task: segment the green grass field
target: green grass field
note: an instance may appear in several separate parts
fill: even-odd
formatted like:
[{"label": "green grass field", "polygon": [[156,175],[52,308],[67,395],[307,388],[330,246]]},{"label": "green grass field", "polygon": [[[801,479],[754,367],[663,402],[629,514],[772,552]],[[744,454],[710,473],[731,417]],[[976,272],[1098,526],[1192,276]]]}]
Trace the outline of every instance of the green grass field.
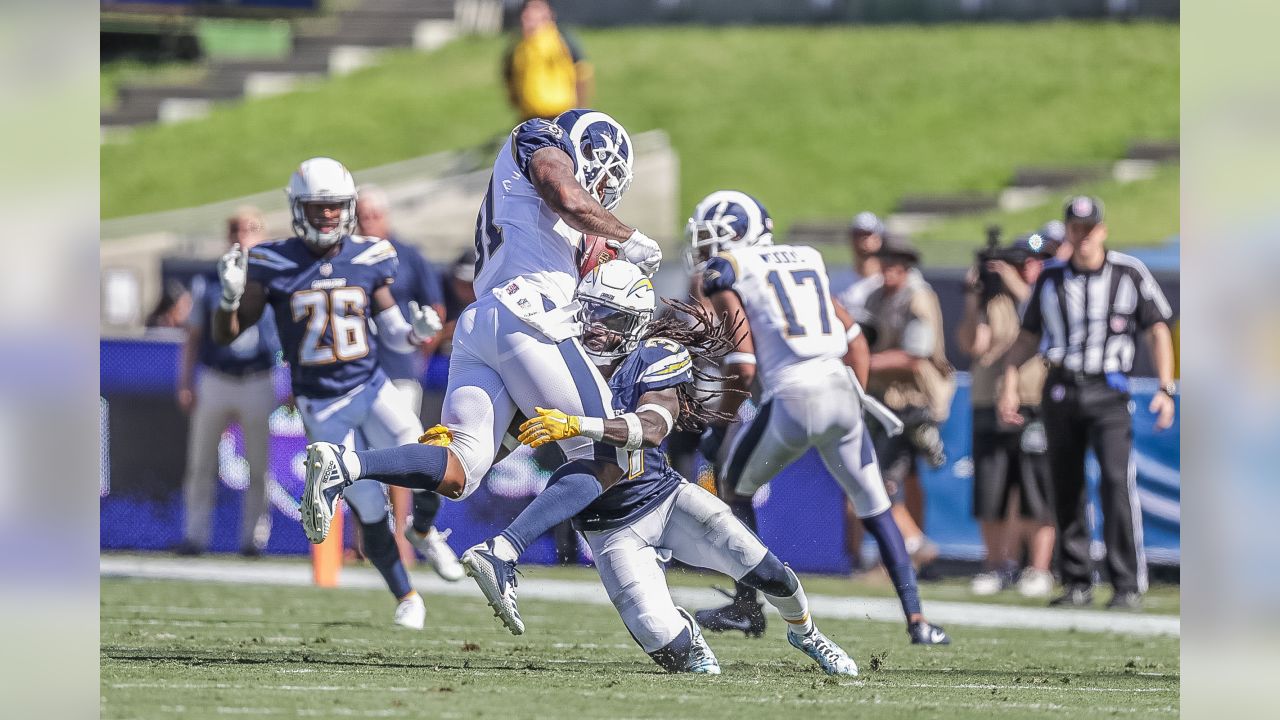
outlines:
[{"label": "green grass field", "polygon": [[[1179,640],[1089,633],[949,627],[956,644],[946,648],[912,648],[897,623],[818,620],[822,628],[852,651],[863,673],[856,679],[832,680],[787,644],[775,622],[762,640],[748,640],[739,635],[710,635],[725,674],[715,678],[663,674],[637,648],[610,607],[530,600],[521,603],[529,631],[515,638],[499,627],[480,598],[428,597],[428,628],[420,633],[398,629],[389,623],[393,602],[383,591],[327,590],[103,578],[101,586],[101,717],[106,718],[216,717],[220,716],[514,718],[544,717],[675,718],[814,718],[1171,717],[1179,713]],[[555,570],[554,576],[590,579],[590,570]]]},{"label": "green grass field", "polygon": [[[711,189],[735,185],[764,199],[783,230],[793,219],[846,218],[861,208],[887,212],[905,192],[996,191],[1020,164],[1092,162],[1120,157],[1131,140],[1178,136],[1178,26],[1169,24],[1055,24],[702,29],[677,27],[582,32],[581,37],[597,68],[597,107],[613,113],[634,133],[658,127],[668,131],[681,159],[681,205],[686,208]],[[497,73],[504,39],[469,38],[429,54],[395,53],[380,66],[283,95],[221,107],[205,120],[142,128],[127,142],[102,146],[101,159],[102,215],[108,218],[208,202],[278,187],[300,158],[331,153],[356,170],[427,153],[483,145],[514,124]]]}]

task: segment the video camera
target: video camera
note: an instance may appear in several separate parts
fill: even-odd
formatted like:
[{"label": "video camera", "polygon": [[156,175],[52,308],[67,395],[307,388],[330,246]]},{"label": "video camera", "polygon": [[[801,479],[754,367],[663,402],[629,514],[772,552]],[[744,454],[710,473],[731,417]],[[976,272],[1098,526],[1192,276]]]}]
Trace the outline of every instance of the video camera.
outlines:
[{"label": "video camera", "polygon": [[1028,248],[1000,246],[1002,227],[993,225],[986,228],[986,245],[975,253],[978,281],[981,288],[981,296],[984,304],[1000,293],[1004,288],[1004,283],[997,273],[986,268],[989,262],[1000,261],[1019,267],[1034,255]]}]

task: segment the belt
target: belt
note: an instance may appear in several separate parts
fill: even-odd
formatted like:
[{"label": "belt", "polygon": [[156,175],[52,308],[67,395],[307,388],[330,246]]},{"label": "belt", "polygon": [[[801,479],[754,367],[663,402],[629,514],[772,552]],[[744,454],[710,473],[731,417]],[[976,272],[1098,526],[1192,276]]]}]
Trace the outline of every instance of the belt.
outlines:
[{"label": "belt", "polygon": [[1082,384],[1086,382],[1106,382],[1106,373],[1089,373],[1081,371],[1069,369],[1063,366],[1050,364],[1048,371],[1048,376],[1056,380],[1065,381],[1069,381],[1076,384]]}]

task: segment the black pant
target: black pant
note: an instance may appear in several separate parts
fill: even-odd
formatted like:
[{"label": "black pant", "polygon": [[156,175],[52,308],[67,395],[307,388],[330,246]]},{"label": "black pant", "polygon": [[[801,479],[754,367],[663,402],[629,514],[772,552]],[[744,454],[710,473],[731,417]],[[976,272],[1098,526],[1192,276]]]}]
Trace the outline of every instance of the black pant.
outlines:
[{"label": "black pant", "polygon": [[1085,455],[1088,448],[1094,449],[1101,471],[1100,494],[1107,568],[1116,592],[1144,592],[1147,585],[1145,558],[1141,546],[1141,519],[1131,467],[1132,423],[1129,393],[1111,388],[1102,376],[1073,377],[1052,372],[1045,385],[1042,405],[1054,488],[1058,551],[1063,582],[1067,587],[1091,585],[1090,537],[1086,515]]}]

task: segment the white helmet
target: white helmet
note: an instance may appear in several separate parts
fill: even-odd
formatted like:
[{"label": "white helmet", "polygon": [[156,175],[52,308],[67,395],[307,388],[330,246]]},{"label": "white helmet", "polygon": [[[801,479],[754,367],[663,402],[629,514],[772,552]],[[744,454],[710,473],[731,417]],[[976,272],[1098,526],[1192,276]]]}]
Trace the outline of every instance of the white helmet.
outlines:
[{"label": "white helmet", "polygon": [[575,174],[580,183],[609,210],[614,210],[633,179],[634,150],[626,130],[608,114],[594,110],[576,109],[560,114],[554,121],[566,134],[574,150],[577,168]]},{"label": "white helmet", "polygon": [[[326,157],[316,157],[304,161],[292,175],[286,190],[291,205],[292,223],[295,234],[313,245],[323,248],[332,246],[345,236],[354,232],[356,220],[355,208],[357,191],[352,176],[340,162]],[[306,205],[310,203],[342,204],[341,211],[336,223],[332,224],[321,215],[308,216]]]},{"label": "white helmet", "polygon": [[746,193],[733,190],[720,190],[707,196],[697,205],[686,230],[690,245],[686,252],[686,259],[691,268],[696,268],[724,250],[772,243],[773,222],[768,212],[760,202]]},{"label": "white helmet", "polygon": [[581,338],[584,349],[596,364],[604,365],[635,350],[644,331],[655,313],[656,301],[652,283],[635,264],[615,259],[597,266],[579,283],[575,296],[580,305],[578,319],[582,325]]}]

